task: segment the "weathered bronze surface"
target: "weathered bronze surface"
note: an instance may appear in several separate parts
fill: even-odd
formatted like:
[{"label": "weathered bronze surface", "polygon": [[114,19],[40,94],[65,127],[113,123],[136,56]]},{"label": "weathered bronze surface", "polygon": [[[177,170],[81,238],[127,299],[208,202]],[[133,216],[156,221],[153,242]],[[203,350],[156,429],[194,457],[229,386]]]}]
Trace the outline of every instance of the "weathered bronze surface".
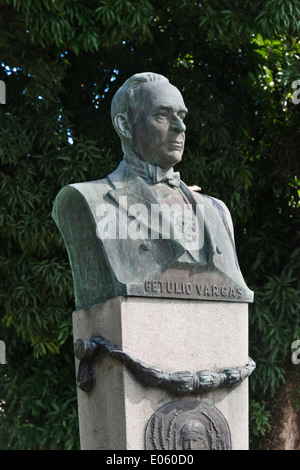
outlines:
[{"label": "weathered bronze surface", "polygon": [[124,158],[116,170],[104,179],[90,182],[72,184],[62,189],[57,196],[53,210],[53,216],[63,236],[68,253],[73,275],[76,309],[83,308],[117,296],[161,297],[238,302],[253,302],[253,293],[245,283],[237,260],[231,216],[225,204],[218,199],[201,194],[199,186],[188,187],[172,167],[182,160],[185,141],[185,127],[184,120],[187,110],[180,92],[163,76],[151,73],[135,74],[117,92],[112,103],[112,122],[120,137]]},{"label": "weathered bronze surface", "polygon": [[231,450],[231,439],[229,427],[224,417],[218,409],[212,405],[203,401],[193,400],[183,400],[169,403],[158,409],[151,417],[146,428],[145,435],[145,450]]},{"label": "weathered bronze surface", "polygon": [[100,337],[93,337],[89,339],[80,339],[75,342],[75,355],[80,361],[77,376],[77,386],[88,393],[94,389],[94,382],[93,365],[102,354],[107,354],[114,358],[126,366],[134,375],[139,380],[146,386],[155,386],[163,388],[169,392],[178,395],[196,395],[214,389],[221,387],[231,387],[239,384],[252,373],[256,366],[254,361],[250,358],[247,365],[240,367],[229,367],[218,373],[207,370],[198,371],[194,373],[187,371],[180,371],[169,374],[160,369],[147,364],[134,357],[120,350],[106,340]]}]

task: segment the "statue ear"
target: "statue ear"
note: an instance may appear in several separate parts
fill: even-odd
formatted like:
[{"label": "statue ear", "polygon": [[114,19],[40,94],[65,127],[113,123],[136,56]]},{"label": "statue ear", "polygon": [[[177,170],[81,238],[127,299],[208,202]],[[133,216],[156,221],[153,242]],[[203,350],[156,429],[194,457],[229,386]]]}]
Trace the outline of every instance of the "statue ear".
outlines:
[{"label": "statue ear", "polygon": [[120,113],[115,116],[115,125],[118,130],[119,134],[123,137],[127,139],[129,139],[132,137],[131,128],[128,118],[126,114],[125,114]]}]

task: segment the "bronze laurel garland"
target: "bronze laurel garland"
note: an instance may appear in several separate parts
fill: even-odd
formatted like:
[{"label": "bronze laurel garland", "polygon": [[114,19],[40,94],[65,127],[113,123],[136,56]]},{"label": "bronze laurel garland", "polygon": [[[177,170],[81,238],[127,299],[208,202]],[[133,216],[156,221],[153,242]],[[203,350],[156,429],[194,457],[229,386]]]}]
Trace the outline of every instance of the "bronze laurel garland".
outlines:
[{"label": "bronze laurel garland", "polygon": [[81,360],[77,377],[77,383],[78,387],[87,392],[93,390],[93,361],[101,354],[108,354],[122,363],[138,378],[145,384],[149,386],[159,386],[167,390],[172,393],[180,395],[195,394],[222,387],[231,387],[240,384],[245,378],[249,377],[256,367],[255,362],[250,358],[245,366],[227,368],[218,373],[207,370],[197,371],[194,373],[187,371],[182,372],[166,373],[161,369],[151,366],[128,354],[118,349],[106,340],[98,336],[93,337],[88,340],[78,340],[75,345],[75,356]]}]

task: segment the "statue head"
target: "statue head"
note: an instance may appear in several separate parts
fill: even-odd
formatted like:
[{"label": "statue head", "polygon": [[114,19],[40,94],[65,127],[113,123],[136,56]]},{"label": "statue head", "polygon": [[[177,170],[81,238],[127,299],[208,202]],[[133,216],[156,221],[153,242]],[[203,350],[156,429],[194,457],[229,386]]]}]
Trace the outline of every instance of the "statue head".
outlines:
[{"label": "statue head", "polygon": [[184,149],[186,127],[184,121],[187,111],[181,94],[177,88],[170,84],[168,79],[161,75],[147,72],[134,75],[127,80],[116,93],[112,101],[111,114],[113,125],[121,140],[123,152],[127,155],[133,155],[143,161],[165,168],[170,168],[181,160]]},{"label": "statue head", "polygon": [[181,445],[183,450],[209,450],[210,447],[206,431],[204,424],[197,420],[192,420],[182,426],[180,433]]}]

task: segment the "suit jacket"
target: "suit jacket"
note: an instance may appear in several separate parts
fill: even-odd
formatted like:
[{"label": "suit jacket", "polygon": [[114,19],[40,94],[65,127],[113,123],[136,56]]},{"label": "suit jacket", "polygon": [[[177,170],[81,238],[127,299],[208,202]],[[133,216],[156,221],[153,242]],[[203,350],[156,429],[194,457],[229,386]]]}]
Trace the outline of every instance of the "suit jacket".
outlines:
[{"label": "suit jacket", "polygon": [[[53,217],[61,232],[68,252],[74,283],[76,308],[82,308],[119,295],[186,298],[214,300],[253,302],[253,293],[246,285],[239,267],[235,249],[232,221],[229,211],[223,202],[193,190],[181,182],[180,188],[195,209],[198,203],[204,206],[203,246],[199,250],[197,258],[193,258],[192,252],[186,256],[186,248],[177,238],[164,239],[158,229],[155,238],[149,236],[149,218],[140,214],[138,220],[140,226],[145,226],[141,236],[135,239],[127,236],[127,230],[135,217],[130,211],[132,205],[141,204],[147,209],[146,213],[151,214],[151,205],[159,203],[155,194],[141,176],[130,166],[123,161],[116,170],[105,179],[83,183],[72,184],[62,189],[56,197],[53,210]],[[107,237],[99,228],[106,209],[106,222],[113,229]]]}]

